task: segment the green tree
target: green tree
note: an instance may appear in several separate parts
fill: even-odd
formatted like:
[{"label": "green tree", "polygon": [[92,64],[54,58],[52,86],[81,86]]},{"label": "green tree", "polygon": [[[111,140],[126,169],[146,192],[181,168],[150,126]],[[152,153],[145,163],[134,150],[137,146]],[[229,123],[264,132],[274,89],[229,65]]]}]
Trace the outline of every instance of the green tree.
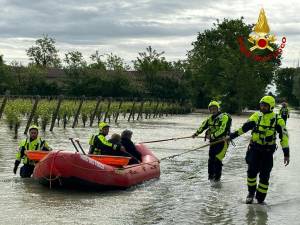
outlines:
[{"label": "green tree", "polygon": [[[240,112],[246,107],[255,107],[258,101],[265,92],[266,87],[272,80],[274,72],[280,64],[280,58],[264,62],[258,62],[248,58],[240,52],[238,38],[243,37],[247,46],[247,38],[252,29],[253,25],[246,25],[241,17],[241,19],[230,20],[226,19],[222,22],[217,21],[213,28],[198,34],[196,41],[192,43],[193,49],[188,52],[188,59],[194,78],[194,89],[198,96],[197,101],[199,107],[207,107],[208,100],[212,99],[221,100],[223,109],[229,112]],[[269,54],[268,50],[260,52],[261,56]]]},{"label": "green tree", "polygon": [[40,39],[35,40],[35,46],[33,46],[27,50],[26,51],[27,54],[32,64],[39,66],[46,67],[51,67],[58,68],[61,66],[61,62],[58,56],[58,51],[55,46],[55,39],[52,38],[45,35]]},{"label": "green tree", "polygon": [[293,95],[294,95],[296,99],[295,104],[295,106],[299,106],[300,104],[300,71],[298,67],[296,70],[296,73],[293,80],[294,83],[293,88]]},{"label": "green tree", "polygon": [[95,53],[90,56],[90,58],[92,61],[92,62],[89,66],[90,68],[104,71],[106,70],[105,62],[103,61],[102,61],[101,57],[103,57],[103,55],[100,55],[98,49]]},{"label": "green tree", "polygon": [[64,61],[67,65],[67,67],[72,68],[83,68],[87,66],[87,64],[83,57],[82,53],[78,51],[72,51],[67,53],[66,52]]},{"label": "green tree", "polygon": [[11,74],[8,66],[4,64],[3,55],[0,55],[0,93],[3,94],[4,94],[6,90],[9,90],[11,85],[13,81],[11,78],[10,80]]},{"label": "green tree", "polygon": [[88,78],[87,75],[88,67],[87,69],[87,64],[83,57],[82,53],[78,51],[72,51],[67,53],[66,52],[64,61],[66,64],[64,70],[66,74],[66,78],[64,83],[67,94],[71,95],[78,96],[85,94],[87,87],[85,83]]},{"label": "green tree", "polygon": [[163,88],[163,85],[159,82],[161,81],[161,77],[159,76],[159,72],[162,71],[167,71],[172,69],[172,67],[171,63],[167,62],[165,58],[166,57],[161,56],[165,53],[163,52],[158,52],[150,46],[148,47],[147,47],[145,52],[141,52],[137,54],[139,55],[137,59],[133,61],[135,70],[139,71],[143,76],[145,85],[146,89],[147,88],[146,92],[151,96],[158,97],[161,95],[160,92]]},{"label": "green tree", "polygon": [[163,58],[164,51],[160,52],[158,52],[150,46],[148,47],[147,47],[145,52],[141,52],[137,54],[139,55],[137,59],[133,61],[134,65],[134,68],[138,71],[146,72],[151,73],[159,71],[165,71],[171,69],[171,65],[166,60],[164,56]]},{"label": "green tree", "polygon": [[277,97],[286,100],[292,105],[297,105],[298,101],[296,97],[293,92],[294,91],[295,91],[294,85],[295,81],[295,77],[298,75],[297,70],[296,68],[283,68],[281,69],[280,69],[275,73],[274,80],[275,83],[277,88]]},{"label": "green tree", "polygon": [[127,71],[131,69],[130,68],[129,65],[126,64],[124,60],[120,57],[112,53],[108,54],[106,54],[106,63],[105,61],[106,69],[108,70],[119,71],[119,72],[123,71]]}]

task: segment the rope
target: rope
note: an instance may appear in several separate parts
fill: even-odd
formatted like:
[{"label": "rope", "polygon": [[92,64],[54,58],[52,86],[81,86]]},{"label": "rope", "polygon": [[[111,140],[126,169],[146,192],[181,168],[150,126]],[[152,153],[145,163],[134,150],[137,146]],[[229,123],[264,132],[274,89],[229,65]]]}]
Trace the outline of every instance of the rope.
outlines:
[{"label": "rope", "polygon": [[161,158],[160,161],[167,160],[165,159],[170,159],[178,156],[183,155],[190,152],[195,151],[197,151],[204,148],[208,146],[210,146],[221,143],[225,141],[227,141],[227,139],[225,138],[223,139],[221,139],[217,141],[209,143],[210,144],[206,144],[202,146],[198,147],[194,149],[191,149],[187,151],[177,154]]},{"label": "rope", "polygon": [[59,150],[59,151],[57,151],[52,159],[52,161],[50,171],[49,187],[51,190],[52,186],[52,181],[57,179],[55,178],[59,176],[56,176],[53,180],[52,177],[52,173],[54,165],[54,162],[56,157],[60,151],[62,151],[63,150]]},{"label": "rope", "polygon": [[[140,142],[140,144],[152,143],[161,142],[174,140],[174,141],[182,139],[192,138],[194,136],[188,136],[184,137],[172,138],[167,139],[157,140],[144,142]],[[206,138],[201,136],[200,136],[197,138]]]}]

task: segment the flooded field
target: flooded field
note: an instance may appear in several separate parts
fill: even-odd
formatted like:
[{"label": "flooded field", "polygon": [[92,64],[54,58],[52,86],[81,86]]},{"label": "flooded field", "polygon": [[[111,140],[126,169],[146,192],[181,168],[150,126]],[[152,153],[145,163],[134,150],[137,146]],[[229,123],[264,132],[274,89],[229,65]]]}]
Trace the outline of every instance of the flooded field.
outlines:
[{"label": "flooded field", "polygon": [[[300,181],[299,177],[300,167],[300,153],[299,149],[300,141],[300,115],[293,113],[288,121],[288,129],[290,138],[291,162],[286,168],[283,164],[283,155],[280,147],[274,154],[274,166],[271,176],[266,206],[256,205],[246,205],[244,201],[247,194],[246,179],[246,172],[247,168],[244,158],[250,134],[246,134],[235,141],[236,146],[231,145],[224,160],[223,174],[221,187],[213,188],[207,179],[207,170],[208,148],[186,154],[161,162],[161,177],[157,180],[152,180],[125,190],[103,192],[76,190],[64,190],[50,189],[39,184],[31,179],[22,179],[12,173],[16,150],[19,142],[23,137],[21,134],[18,140],[13,140],[13,134],[1,120],[0,125],[0,224],[110,224],[238,224],[267,224],[278,225],[287,224],[292,225],[300,224]],[[118,133],[127,128],[133,131],[133,141],[138,142],[192,135],[206,115],[202,114],[192,114],[183,116],[175,116],[152,120],[128,123],[124,121],[118,125],[112,124],[110,133]],[[96,128],[69,128],[65,130],[56,127],[54,134],[48,131],[42,135],[53,148],[74,151],[68,137],[79,137],[83,145],[87,150],[89,135],[98,132]],[[185,139],[181,140],[149,144],[147,146],[160,158],[179,153],[196,148],[206,143],[201,139]],[[246,116],[233,116],[233,127],[237,128],[246,120]]]}]

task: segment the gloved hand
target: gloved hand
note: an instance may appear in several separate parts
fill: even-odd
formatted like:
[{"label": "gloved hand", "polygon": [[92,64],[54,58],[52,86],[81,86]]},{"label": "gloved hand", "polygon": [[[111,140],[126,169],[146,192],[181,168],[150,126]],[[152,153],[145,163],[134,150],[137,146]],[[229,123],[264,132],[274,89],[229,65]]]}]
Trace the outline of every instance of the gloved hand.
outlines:
[{"label": "gloved hand", "polygon": [[284,164],[285,166],[289,165],[290,160],[289,156],[285,156],[284,159]]},{"label": "gloved hand", "polygon": [[192,136],[192,138],[198,137],[197,136],[197,134],[195,132]]},{"label": "gloved hand", "polygon": [[204,141],[208,140],[207,139],[212,141],[213,140],[211,130],[209,129],[205,132],[205,136]]},{"label": "gloved hand", "polygon": [[20,163],[20,161],[19,160],[15,160],[15,164],[14,162],[15,165],[14,166],[13,173],[16,174],[18,167]]},{"label": "gloved hand", "polygon": [[234,133],[230,133],[229,136],[229,140],[232,140],[236,138],[237,136],[238,138],[238,133],[236,132],[232,132]]},{"label": "gloved hand", "polygon": [[284,148],[282,149],[284,154],[284,165],[287,166],[289,164],[290,160],[289,147]]}]

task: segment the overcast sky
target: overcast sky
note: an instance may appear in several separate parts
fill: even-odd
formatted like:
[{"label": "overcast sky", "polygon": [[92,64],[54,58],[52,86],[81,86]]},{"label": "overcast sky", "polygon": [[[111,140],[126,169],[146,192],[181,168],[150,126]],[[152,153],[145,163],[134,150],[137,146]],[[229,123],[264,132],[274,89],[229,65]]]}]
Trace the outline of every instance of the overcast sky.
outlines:
[{"label": "overcast sky", "polygon": [[4,59],[7,63],[13,60],[20,61],[26,64],[28,60],[25,50],[34,45],[34,41],[46,34],[56,39],[61,58],[67,51],[78,50],[82,52],[86,60],[98,49],[101,54],[113,52],[129,62],[137,57],[138,53],[144,51],[146,47],[150,45],[159,51],[165,51],[165,57],[169,60],[185,59],[187,51],[191,48],[191,43],[196,40],[197,33],[211,28],[216,19],[245,17],[245,23],[256,23],[261,6],[265,9],[271,31],[280,40],[285,35],[287,39],[287,45],[283,52],[283,66],[296,66],[300,57],[300,3],[296,0],[267,0],[263,1],[219,0],[210,1],[206,0],[123,0],[12,0],[0,0],[0,54],[4,54]]}]

